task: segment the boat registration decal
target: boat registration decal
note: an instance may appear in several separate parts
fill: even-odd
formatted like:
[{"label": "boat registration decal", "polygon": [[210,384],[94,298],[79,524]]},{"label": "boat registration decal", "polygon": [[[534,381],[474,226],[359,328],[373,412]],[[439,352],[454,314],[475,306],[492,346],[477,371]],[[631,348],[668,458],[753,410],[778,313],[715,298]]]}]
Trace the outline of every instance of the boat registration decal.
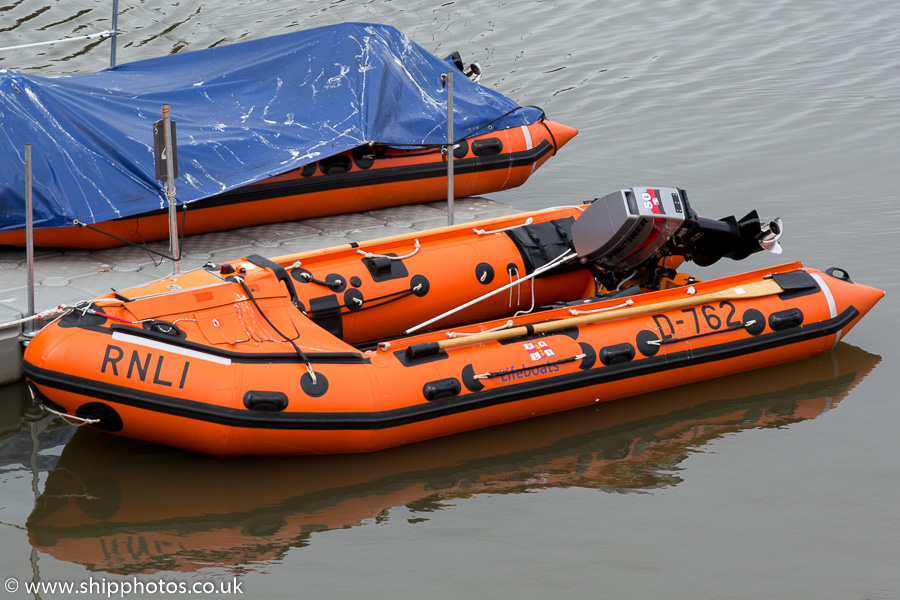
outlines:
[{"label": "boat registration decal", "polygon": [[744,323],[737,318],[735,305],[728,301],[722,301],[716,304],[705,304],[699,307],[692,307],[681,310],[677,318],[660,313],[651,316],[659,331],[662,339],[670,339],[676,335],[676,327],[683,326],[697,335],[714,332],[724,328],[729,329],[740,328]]}]

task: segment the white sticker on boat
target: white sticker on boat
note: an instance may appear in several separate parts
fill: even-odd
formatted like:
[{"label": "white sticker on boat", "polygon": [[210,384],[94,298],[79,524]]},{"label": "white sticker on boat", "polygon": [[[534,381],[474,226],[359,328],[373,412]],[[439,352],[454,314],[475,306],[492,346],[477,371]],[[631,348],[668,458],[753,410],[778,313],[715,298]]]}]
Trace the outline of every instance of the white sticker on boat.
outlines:
[{"label": "white sticker on boat", "polygon": [[[531,137],[530,132],[527,126],[520,126],[526,143],[526,149],[529,150],[533,148],[533,142]],[[531,173],[533,174],[535,170],[537,162],[532,162],[531,167]]]},{"label": "white sticker on boat", "polygon": [[218,364],[225,365],[231,365],[231,359],[176,346],[116,331],[112,335],[113,340],[115,340],[184,356],[204,360]]},{"label": "white sticker on boat", "polygon": [[[836,304],[832,294],[824,279],[819,275],[815,273],[810,273],[811,276],[817,281],[825,296],[827,303],[830,317],[833,318],[837,316]],[[834,345],[836,345],[840,339],[841,331],[838,330],[835,337]]]},{"label": "white sticker on boat", "polygon": [[525,139],[526,145],[526,149],[529,150],[533,148],[533,142],[531,137],[530,132],[527,126],[520,126],[522,131]]}]

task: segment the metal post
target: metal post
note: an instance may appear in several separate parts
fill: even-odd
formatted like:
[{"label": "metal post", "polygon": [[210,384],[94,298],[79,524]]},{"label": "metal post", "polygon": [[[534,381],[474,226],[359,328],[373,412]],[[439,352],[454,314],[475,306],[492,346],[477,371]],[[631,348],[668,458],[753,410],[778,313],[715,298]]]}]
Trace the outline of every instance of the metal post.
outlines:
[{"label": "metal post", "polygon": [[448,124],[447,134],[448,138],[447,153],[447,171],[448,185],[447,190],[448,212],[448,226],[454,224],[454,149],[453,116],[453,71],[446,72]]},{"label": "metal post", "polygon": [[169,228],[171,256],[174,260],[174,274],[178,275],[180,271],[180,258],[177,225],[177,210],[175,198],[174,173],[174,162],[175,158],[173,148],[172,132],[170,116],[170,108],[169,104],[163,104],[162,111],[165,143],[166,171],[166,192],[169,208]]},{"label": "metal post", "polygon": [[110,67],[115,67],[116,65],[117,31],[118,3],[118,0],[113,0],[112,29],[111,52]]},{"label": "metal post", "polygon": [[[32,169],[32,150],[30,142],[24,145],[25,153],[25,168],[26,172],[25,191],[26,235],[27,290],[27,312],[26,317],[34,316],[35,304],[34,268],[33,210]],[[23,330],[26,335],[34,330],[33,321],[28,321]]]}]

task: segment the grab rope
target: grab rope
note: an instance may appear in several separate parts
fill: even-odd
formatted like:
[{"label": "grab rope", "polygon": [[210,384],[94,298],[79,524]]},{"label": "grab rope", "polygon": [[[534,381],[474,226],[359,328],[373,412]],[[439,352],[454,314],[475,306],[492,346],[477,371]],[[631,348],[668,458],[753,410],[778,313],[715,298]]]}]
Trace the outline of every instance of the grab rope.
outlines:
[{"label": "grab rope", "polygon": [[78,427],[90,424],[96,424],[101,422],[101,419],[97,418],[90,418],[80,417],[61,412],[48,407],[48,406],[42,404],[42,409],[61,418],[69,424]]},{"label": "grab rope", "polygon": [[607,307],[591,310],[578,310],[571,307],[568,312],[573,316],[577,315],[597,313],[626,307],[634,304],[634,300],[630,298],[624,302],[620,304],[613,306]]},{"label": "grab rope", "polygon": [[402,256],[393,256],[381,254],[376,254],[357,249],[357,253],[362,255],[366,258],[386,258],[390,260],[403,260],[414,256],[421,248],[420,243],[417,237],[414,242],[415,249],[409,254]]},{"label": "grab rope", "polygon": [[533,217],[528,217],[524,223],[520,225],[515,225],[490,231],[482,229],[474,228],[472,229],[474,233],[480,236],[491,234],[499,233],[512,230],[520,227],[525,226],[531,225],[534,221]]},{"label": "grab rope", "polygon": [[723,329],[702,333],[680,338],[666,338],[659,340],[649,340],[647,343],[651,345],[659,346],[686,341],[713,335],[720,333],[744,329],[756,324],[757,320],[751,320],[746,322],[734,324]]},{"label": "grab rope", "polygon": [[319,285],[335,290],[339,290],[344,284],[343,280],[337,279],[331,282],[326,281],[315,278],[310,272],[302,272],[298,276],[309,283],[313,283]]},{"label": "grab rope", "polygon": [[34,390],[31,385],[26,385],[26,389],[27,389],[33,402],[39,404],[43,410],[60,417],[69,424],[79,427],[88,424],[95,424],[100,422],[100,419],[96,418],[86,418],[68,414],[55,410],[40,402],[37,398]]},{"label": "grab rope", "polygon": [[[356,297],[350,298],[360,308],[351,309],[348,304],[341,304],[336,308],[343,309],[347,309],[348,312],[341,312],[341,315],[360,312],[366,310],[368,310],[389,304],[407,297],[420,290],[423,284],[421,283],[412,288],[395,292],[381,296],[367,299],[363,299]],[[370,304],[383,299],[384,301],[377,304]],[[311,311],[314,316],[315,311]]]},{"label": "grab rope", "polygon": [[511,375],[525,371],[529,371],[546,367],[559,365],[586,358],[586,354],[582,353],[574,356],[554,361],[539,364],[531,366],[494,372],[487,372],[482,374],[474,375],[473,379],[488,379],[500,376]]},{"label": "grab rope", "polygon": [[459,337],[504,330],[511,328],[514,324],[513,320],[508,320],[506,323],[497,327],[477,332],[455,332],[451,331],[446,333],[446,337],[453,339]]},{"label": "grab rope", "polygon": [[[412,288],[373,298],[366,300],[362,300],[358,298],[352,298],[361,307],[353,312],[358,312],[375,308],[389,304],[407,297],[414,294],[420,290],[424,284],[420,283]],[[366,302],[371,303],[380,300],[385,300],[377,304],[368,304],[364,305]],[[346,304],[341,306],[350,308]]]}]

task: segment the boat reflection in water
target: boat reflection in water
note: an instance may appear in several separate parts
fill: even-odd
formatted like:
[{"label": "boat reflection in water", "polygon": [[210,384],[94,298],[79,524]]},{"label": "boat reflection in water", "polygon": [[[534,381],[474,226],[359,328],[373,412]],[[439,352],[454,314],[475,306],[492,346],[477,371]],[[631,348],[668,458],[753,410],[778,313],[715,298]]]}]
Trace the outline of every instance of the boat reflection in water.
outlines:
[{"label": "boat reflection in water", "polygon": [[[27,523],[32,545],[61,560],[82,563],[91,570],[125,574],[171,571],[191,572],[210,565],[247,566],[281,557],[288,549],[309,544],[313,533],[387,520],[391,508],[405,506],[418,514],[439,509],[444,501],[484,493],[518,493],[538,489],[575,486],[613,492],[648,490],[677,485],[686,474],[677,465],[712,440],[744,429],[781,427],[818,416],[835,407],[879,362],[880,357],[842,342],[832,352],[796,362],[609,403],[370,454],[311,457],[221,459],[130,440],[87,429],[79,430],[66,446]],[[737,390],[726,398],[723,390]]]}]

